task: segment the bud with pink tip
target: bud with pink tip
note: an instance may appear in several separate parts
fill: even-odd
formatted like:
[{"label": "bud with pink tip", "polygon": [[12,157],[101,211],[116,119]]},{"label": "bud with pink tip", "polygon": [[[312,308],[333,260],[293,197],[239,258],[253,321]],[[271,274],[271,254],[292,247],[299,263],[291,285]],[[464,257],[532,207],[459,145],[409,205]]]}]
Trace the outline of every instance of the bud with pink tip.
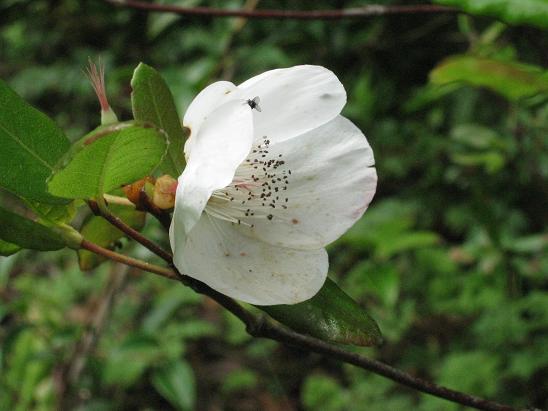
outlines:
[{"label": "bud with pink tip", "polygon": [[99,58],[97,66],[90,58],[89,61],[89,66],[86,70],[86,73],[92,84],[92,86],[98,98],[101,108],[101,125],[106,125],[118,122],[118,118],[110,106],[107,98],[104,78],[105,74],[104,64]]}]

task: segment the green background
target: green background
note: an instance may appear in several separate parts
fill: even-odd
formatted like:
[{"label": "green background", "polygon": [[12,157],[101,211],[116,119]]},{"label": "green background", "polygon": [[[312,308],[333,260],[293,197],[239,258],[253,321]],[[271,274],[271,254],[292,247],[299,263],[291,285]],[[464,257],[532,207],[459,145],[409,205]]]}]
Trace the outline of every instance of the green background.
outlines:
[{"label": "green background", "polygon": [[[548,407],[548,108],[546,95],[547,35],[539,27],[507,26],[491,18],[438,14],[406,15],[350,20],[317,21],[220,19],[151,14],[115,8],[99,0],[3,0],[0,6],[0,77],[29,102],[54,118],[74,141],[99,125],[99,106],[83,71],[89,57],[106,61],[109,100],[121,120],[131,119],[129,81],[140,60],[158,69],[171,87],[181,114],[196,93],[217,78],[240,82],[265,70],[299,64],[322,64],[335,72],[347,89],[348,103],[343,112],[364,131],[374,150],[379,178],[378,192],[368,212],[349,233],[330,247],[332,277],[376,318],[386,338],[383,347],[355,349],[425,378],[518,407]],[[87,274],[80,272],[74,253],[64,250],[46,253],[24,251],[0,260],[0,409],[29,410],[73,409],[82,410],[365,410],[458,410],[459,406],[411,391],[364,371],[268,341],[250,339],[239,322],[210,301],[161,279],[106,264]],[[301,1],[260,1],[258,8],[338,8],[365,5],[364,1]],[[187,0],[174,4],[240,7],[244,2]],[[151,236],[162,236],[159,228],[150,220],[144,231]],[[133,248],[134,256],[151,258],[142,248]]]}]

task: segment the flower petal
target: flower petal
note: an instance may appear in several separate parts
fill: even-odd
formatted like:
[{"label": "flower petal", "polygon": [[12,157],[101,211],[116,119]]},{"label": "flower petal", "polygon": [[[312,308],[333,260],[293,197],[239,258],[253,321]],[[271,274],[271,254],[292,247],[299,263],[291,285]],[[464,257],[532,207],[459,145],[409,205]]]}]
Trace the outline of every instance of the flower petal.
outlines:
[{"label": "flower petal", "polygon": [[313,129],[326,123],[339,114],[346,102],[346,93],[343,86],[335,75],[324,67],[307,65],[269,71],[250,79],[238,86],[241,91],[241,98],[251,99],[256,96],[260,97],[261,113],[254,109],[255,134],[258,139],[265,136],[274,142],[285,140]]},{"label": "flower petal", "polygon": [[318,292],[325,280],[328,269],[328,258],[325,249],[303,251],[277,247],[251,239],[234,230],[234,224],[204,214],[191,232],[183,252],[175,253],[174,264],[181,272],[204,282],[221,293],[245,302],[258,305],[294,304],[310,298]]},{"label": "flower petal", "polygon": [[183,125],[191,130],[191,134],[185,145],[185,152],[188,157],[194,142],[194,136],[196,136],[200,127],[206,118],[215,110],[222,105],[231,100],[238,99],[240,94],[238,89],[233,83],[226,81],[218,81],[208,86],[197,95],[186,110],[183,120]]},{"label": "flower petal", "polygon": [[172,249],[175,254],[179,253],[185,242],[185,236],[199,219],[213,191],[226,186],[232,181],[236,169],[249,153],[253,138],[253,128],[251,108],[240,100],[235,100],[224,104],[209,115],[200,128],[194,142],[192,153],[183,174],[179,177],[172,223],[170,229],[170,237]]},{"label": "flower petal", "polygon": [[[375,193],[377,178],[372,150],[362,132],[351,122],[342,116],[338,116],[329,123],[296,138],[284,141],[270,146],[269,153],[276,159],[280,153],[285,162],[284,166],[291,171],[287,190],[274,193],[272,198],[278,197],[275,208],[267,207],[265,212],[255,214],[259,217],[248,217],[245,221],[255,227],[243,226],[237,228],[244,234],[275,245],[300,249],[313,249],[325,246],[338,238],[362,216]],[[273,217],[269,220],[263,217],[266,211]]]}]

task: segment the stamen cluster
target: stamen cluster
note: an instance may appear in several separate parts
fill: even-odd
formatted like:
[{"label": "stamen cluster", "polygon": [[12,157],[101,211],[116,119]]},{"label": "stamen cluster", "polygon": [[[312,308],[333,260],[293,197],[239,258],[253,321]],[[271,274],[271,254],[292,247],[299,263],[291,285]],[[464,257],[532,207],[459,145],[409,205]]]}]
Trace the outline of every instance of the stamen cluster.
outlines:
[{"label": "stamen cluster", "polygon": [[287,167],[282,154],[272,154],[270,148],[270,140],[264,135],[260,143],[253,146],[248,157],[237,169],[232,183],[228,186],[215,192],[209,202],[206,211],[212,215],[234,223],[254,227],[254,224],[244,221],[250,218],[262,218],[273,219],[272,209],[280,208],[287,209],[289,204],[289,198],[282,193],[287,190],[290,180],[291,170]]}]

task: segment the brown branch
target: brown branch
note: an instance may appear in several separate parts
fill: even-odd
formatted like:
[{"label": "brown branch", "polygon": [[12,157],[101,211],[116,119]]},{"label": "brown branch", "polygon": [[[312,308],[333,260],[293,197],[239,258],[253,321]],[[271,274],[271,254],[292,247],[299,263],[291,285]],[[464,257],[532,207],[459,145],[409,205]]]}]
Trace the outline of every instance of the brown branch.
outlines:
[{"label": "brown branch", "polygon": [[162,267],[137,259],[124,255],[118,253],[100,246],[87,240],[83,239],[81,243],[81,248],[85,249],[94,253],[105,257],[109,259],[159,275],[172,280],[178,280],[179,278],[177,274],[173,270],[163,267]]},{"label": "brown branch", "polygon": [[95,214],[101,216],[106,220],[125,234],[130,238],[138,242],[155,254],[170,264],[172,261],[172,255],[155,243],[144,236],[138,231],[128,225],[119,218],[110,212],[107,208],[98,206],[98,204],[94,201],[88,201],[88,205]]},{"label": "brown branch", "polygon": [[387,378],[397,383],[428,394],[480,410],[489,411],[518,411],[516,408],[447,388],[419,378],[377,360],[371,359],[355,353],[350,352],[315,338],[300,334],[271,322],[266,322],[266,324],[255,336],[273,339],[282,343],[292,345],[298,348],[303,348],[356,366]]},{"label": "brown branch", "polygon": [[484,411],[519,411],[515,408],[447,388],[413,376],[379,361],[367,358],[361,355],[344,350],[339,347],[310,336],[299,334],[263,316],[255,316],[234,300],[214,290],[200,281],[172,270],[152,265],[142,261],[116,253],[85,240],[81,243],[83,248],[119,262],[157,274],[170,279],[179,281],[198,292],[211,298],[236,316],[244,323],[249,334],[255,337],[267,338],[308,350],[342,361],[383,376],[393,381],[421,392]]},{"label": "brown branch", "polygon": [[220,17],[239,17],[261,19],[292,19],[309,20],[355,18],[353,19],[377,16],[400,14],[441,13],[458,13],[459,10],[449,7],[428,4],[408,5],[368,5],[360,7],[335,10],[259,10],[233,9],[224,9],[205,7],[182,7],[174,5],[152,3],[135,0],[104,0],[107,2],[114,5],[122,7],[144,10],[150,12],[162,12],[173,13],[181,15],[197,16]]}]

